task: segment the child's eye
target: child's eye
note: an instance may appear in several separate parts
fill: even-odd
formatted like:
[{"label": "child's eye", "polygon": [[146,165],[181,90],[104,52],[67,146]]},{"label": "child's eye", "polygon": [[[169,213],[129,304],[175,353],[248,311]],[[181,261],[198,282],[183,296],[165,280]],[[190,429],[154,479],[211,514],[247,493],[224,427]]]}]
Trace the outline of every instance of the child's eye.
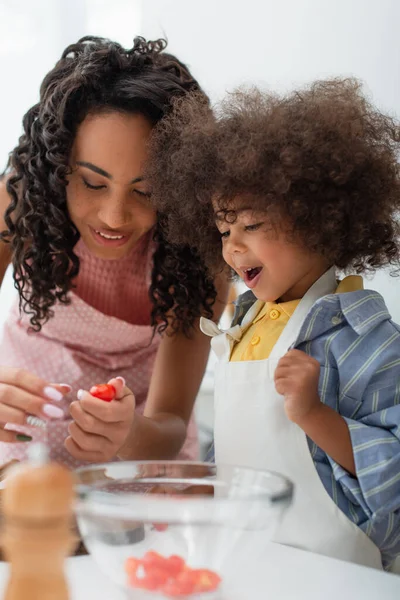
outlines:
[{"label": "child's eye", "polygon": [[262,222],[260,223],[253,224],[251,225],[245,226],[245,231],[255,231],[259,229],[263,224]]},{"label": "child's eye", "polygon": [[229,229],[228,231],[222,232],[220,232],[220,235],[222,239],[225,239],[229,237],[229,232],[230,234]]},{"label": "child's eye", "polygon": [[102,189],[106,187],[105,185],[101,185],[97,186],[91,184],[83,177],[82,176],[82,180],[86,188],[93,190],[98,190]]}]

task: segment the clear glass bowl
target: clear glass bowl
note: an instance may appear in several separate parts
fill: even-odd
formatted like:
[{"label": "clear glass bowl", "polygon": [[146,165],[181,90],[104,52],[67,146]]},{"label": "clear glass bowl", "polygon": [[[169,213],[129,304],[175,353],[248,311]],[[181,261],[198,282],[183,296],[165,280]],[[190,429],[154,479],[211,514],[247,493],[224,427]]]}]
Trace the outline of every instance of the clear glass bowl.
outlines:
[{"label": "clear glass bowl", "polygon": [[[76,512],[80,533],[87,548],[102,570],[118,584],[126,589],[127,598],[165,599],[169,597],[213,599],[229,590],[231,573],[242,564],[252,540],[250,532],[262,532],[263,540],[270,540],[283,512],[291,502],[293,489],[290,481],[276,473],[232,466],[171,461],[111,463],[86,467],[77,470],[77,485],[78,497]],[[157,574],[151,579],[151,569]],[[169,560],[169,556],[180,557]]]}]

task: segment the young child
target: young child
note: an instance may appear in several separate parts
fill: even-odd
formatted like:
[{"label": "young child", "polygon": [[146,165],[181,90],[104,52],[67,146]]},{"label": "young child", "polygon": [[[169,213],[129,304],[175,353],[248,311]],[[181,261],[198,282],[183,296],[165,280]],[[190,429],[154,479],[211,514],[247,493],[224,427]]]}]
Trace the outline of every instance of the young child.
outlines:
[{"label": "young child", "polygon": [[[175,57],[167,53],[165,40],[147,41],[139,37],[128,50],[107,39],[87,37],[68,47],[42,83],[39,102],[28,111],[23,120],[24,132],[11,156],[5,185],[0,183],[0,232],[0,278],[11,261],[19,297],[7,318],[0,347],[0,465],[24,458],[31,439],[48,442],[52,458],[74,467],[86,462],[102,462],[120,458],[128,459],[197,458],[197,432],[191,413],[207,361],[210,346],[198,328],[200,315],[212,315],[217,290],[197,256],[188,249],[169,244],[164,236],[162,224],[152,204],[150,183],[144,176],[148,142],[155,124],[171,109],[174,99],[201,88],[186,67]],[[118,399],[107,404],[87,393],[93,384],[109,382],[115,375]],[[45,430],[32,426],[32,415],[48,422]],[[222,302],[215,304],[216,319],[224,307]],[[51,385],[62,381],[69,385]]]},{"label": "young child", "polygon": [[[397,160],[400,147],[400,130],[397,121],[379,112],[363,96],[358,82],[351,79],[317,82],[310,87],[282,97],[254,91],[233,93],[214,116],[201,99],[194,97],[177,105],[174,115],[161,126],[153,143],[153,160],[150,165],[153,199],[160,212],[168,214],[169,241],[191,243],[215,271],[222,268],[219,246],[225,263],[251,288],[239,299],[232,327],[223,333],[212,321],[202,320],[202,330],[213,338],[212,346],[219,358],[215,388],[215,460],[282,472],[295,483],[295,500],[278,530],[276,541],[373,567],[391,569],[400,551],[400,328],[393,323],[380,293],[364,289],[361,274],[385,265],[399,266],[400,173]],[[338,281],[338,272],[356,273]]]}]

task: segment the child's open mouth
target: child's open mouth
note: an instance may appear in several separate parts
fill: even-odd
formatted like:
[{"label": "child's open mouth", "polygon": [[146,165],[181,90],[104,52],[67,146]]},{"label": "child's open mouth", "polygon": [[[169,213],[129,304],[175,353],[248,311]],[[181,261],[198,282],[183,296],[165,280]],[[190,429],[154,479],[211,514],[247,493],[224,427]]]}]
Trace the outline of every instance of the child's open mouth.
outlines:
[{"label": "child's open mouth", "polygon": [[244,282],[249,288],[253,288],[256,286],[259,279],[262,271],[262,267],[260,266],[261,267],[246,268],[242,268]]}]

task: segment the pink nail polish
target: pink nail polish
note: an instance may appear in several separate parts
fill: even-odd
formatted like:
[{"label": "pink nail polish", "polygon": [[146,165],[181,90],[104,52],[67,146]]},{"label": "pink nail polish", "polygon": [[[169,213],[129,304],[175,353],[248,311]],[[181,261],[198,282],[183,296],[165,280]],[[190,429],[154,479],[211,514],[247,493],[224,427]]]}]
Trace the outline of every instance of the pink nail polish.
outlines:
[{"label": "pink nail polish", "polygon": [[124,387],[126,386],[126,382],[124,378],[122,376],[118,376],[117,378],[116,376],[116,379],[121,381],[121,382]]},{"label": "pink nail polish", "polygon": [[84,392],[84,390],[80,389],[79,389],[77,393],[77,396],[78,400],[81,400],[83,396]]},{"label": "pink nail polish", "polygon": [[64,412],[59,408],[50,404],[45,404],[42,409],[44,414],[49,417],[52,418],[59,419],[64,417]]},{"label": "pink nail polish", "polygon": [[53,401],[57,401],[58,402],[62,400],[63,398],[63,394],[54,388],[50,386],[46,386],[43,391],[45,397]]}]

